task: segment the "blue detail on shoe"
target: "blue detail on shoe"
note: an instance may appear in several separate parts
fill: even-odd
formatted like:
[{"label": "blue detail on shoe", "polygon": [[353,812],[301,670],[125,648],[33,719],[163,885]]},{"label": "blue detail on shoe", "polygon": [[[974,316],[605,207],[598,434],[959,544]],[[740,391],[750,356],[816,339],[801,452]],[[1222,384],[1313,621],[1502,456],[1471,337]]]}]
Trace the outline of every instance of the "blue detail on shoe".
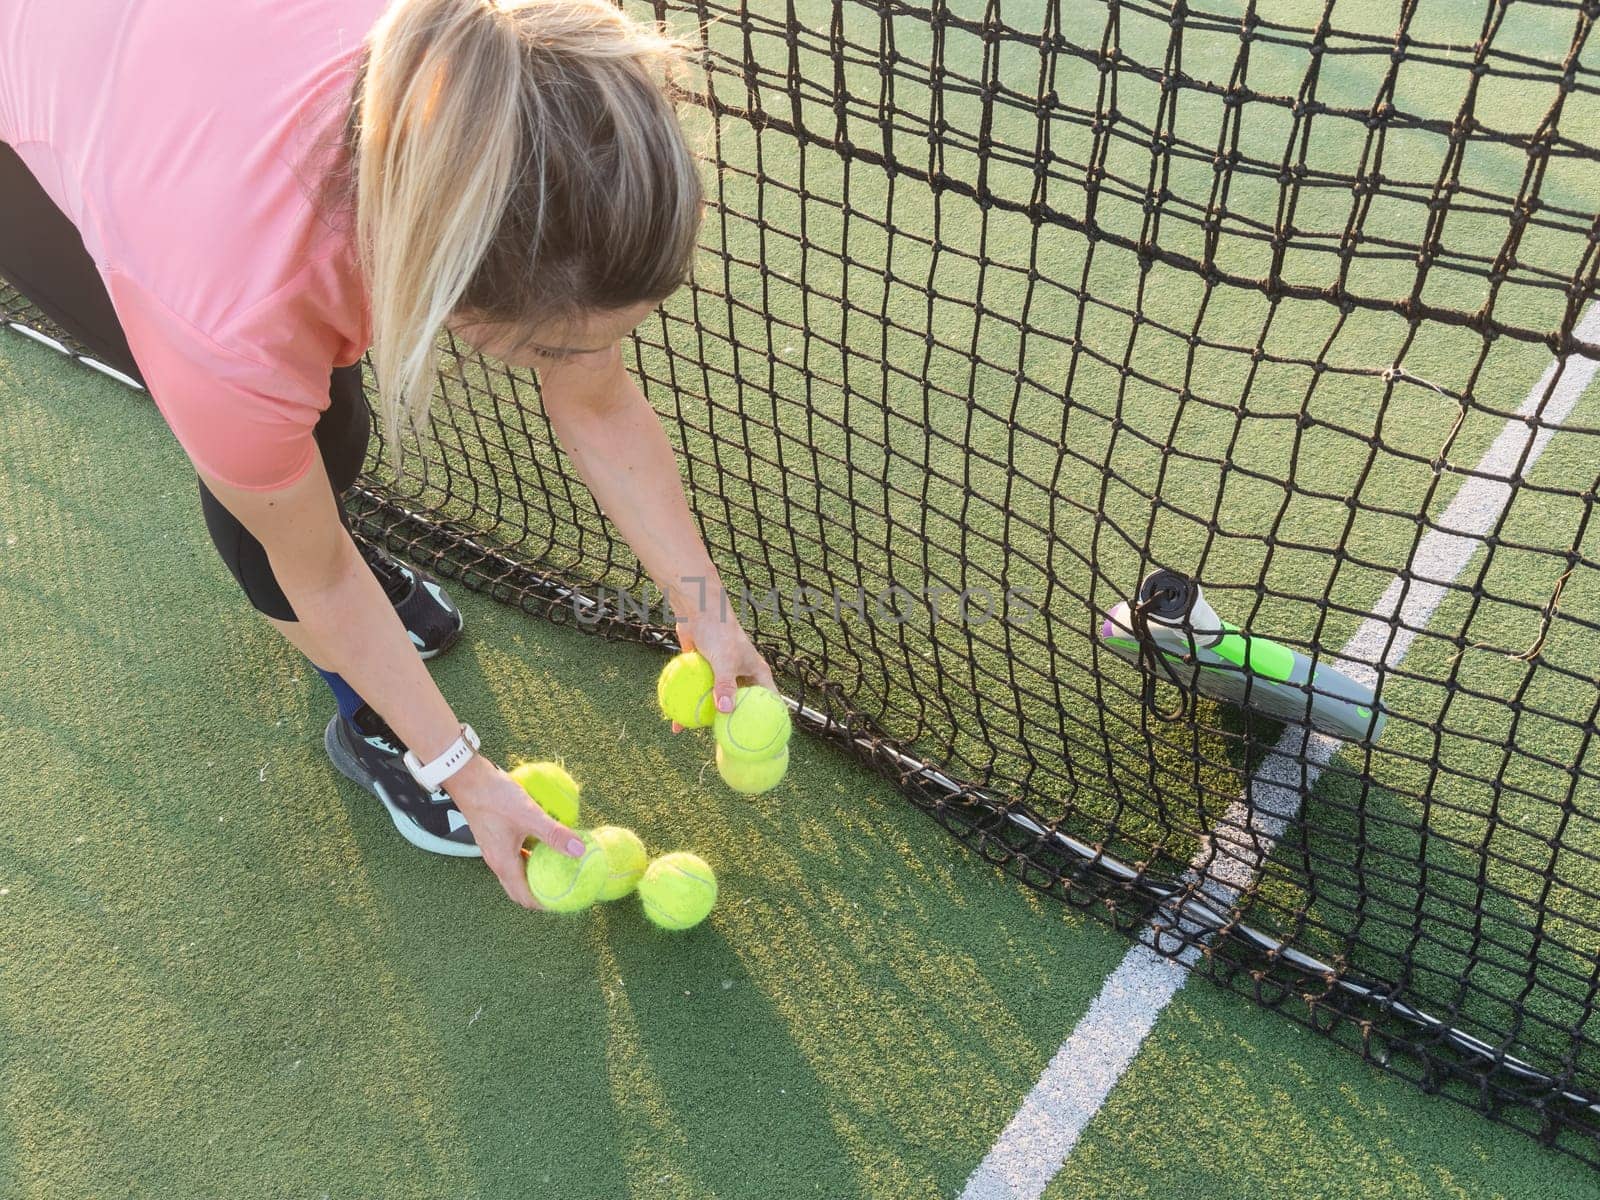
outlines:
[{"label": "blue detail on shoe", "polygon": [[455,857],[482,857],[466,820],[444,789],[426,792],[412,777],[403,762],[405,747],[371,706],[363,706],[351,720],[337,714],[331,719],[325,733],[325,748],[333,764],[342,774],[379,798],[400,835],[413,845],[430,852]]},{"label": "blue detail on shoe", "polygon": [[464,627],[464,618],[436,579],[421,569],[404,564],[364,539],[356,538],[357,545],[373,573],[385,590],[420,656],[426,660],[445,652],[458,640]]}]

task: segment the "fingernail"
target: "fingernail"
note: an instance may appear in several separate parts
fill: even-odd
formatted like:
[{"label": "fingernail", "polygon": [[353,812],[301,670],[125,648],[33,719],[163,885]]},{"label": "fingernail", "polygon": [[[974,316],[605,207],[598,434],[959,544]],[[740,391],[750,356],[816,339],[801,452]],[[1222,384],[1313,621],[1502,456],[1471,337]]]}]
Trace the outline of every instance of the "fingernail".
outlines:
[{"label": "fingernail", "polygon": [[717,704],[718,710],[724,713],[730,713],[734,706],[732,697],[724,696],[718,699]]},{"label": "fingernail", "polygon": [[519,852],[524,860],[531,858],[531,852],[527,847],[522,847]]},{"label": "fingernail", "polygon": [[570,854],[574,856],[580,856],[584,854],[587,848],[584,842],[581,839],[575,838],[569,841],[568,848]]}]

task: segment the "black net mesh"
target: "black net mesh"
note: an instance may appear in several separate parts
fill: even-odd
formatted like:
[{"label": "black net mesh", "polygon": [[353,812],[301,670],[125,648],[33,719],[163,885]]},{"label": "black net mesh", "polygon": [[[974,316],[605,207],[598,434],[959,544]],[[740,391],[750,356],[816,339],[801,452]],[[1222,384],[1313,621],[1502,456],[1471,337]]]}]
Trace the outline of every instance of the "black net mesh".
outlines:
[{"label": "black net mesh", "polygon": [[[637,332],[632,366],[674,440],[703,536],[807,725],[897,780],[907,796],[968,845],[1036,888],[1096,911],[1216,980],[1336,1037],[1384,1066],[1600,1162],[1600,747],[1595,736],[1600,697],[1600,387],[1588,386],[1600,355],[1600,63],[1594,2],[1291,4],[1019,0],[939,3],[657,3],[674,28],[706,26],[707,53],[687,121],[705,140],[711,203],[695,280]],[[431,441],[409,448],[417,477],[395,481],[377,444],[352,506],[362,529],[428,566],[528,611],[664,646],[672,623],[555,445],[532,379],[446,342]],[[1374,686],[1389,721],[1375,739],[1342,739],[1210,695],[1180,659],[1112,654],[1103,623],[1159,567],[1197,582],[1221,618]]]}]

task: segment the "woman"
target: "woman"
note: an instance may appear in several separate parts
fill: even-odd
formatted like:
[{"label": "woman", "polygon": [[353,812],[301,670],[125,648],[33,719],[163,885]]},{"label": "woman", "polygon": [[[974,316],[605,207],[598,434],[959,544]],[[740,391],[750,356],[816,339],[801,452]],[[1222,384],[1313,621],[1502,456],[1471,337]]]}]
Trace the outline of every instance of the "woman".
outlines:
[{"label": "woman", "polygon": [[481,855],[514,901],[533,908],[518,854],[530,835],[572,854],[583,844],[534,806],[451,709],[422,662],[454,641],[461,619],[433,580],[353,541],[339,499],[360,469],[370,432],[357,362],[370,349],[388,443],[399,454],[401,424],[424,431],[440,327],[508,364],[537,369],[549,420],[597,500],[681,615],[680,638],[712,661],[723,710],[739,682],[773,683],[768,668],[735,621],[682,494],[675,461],[655,415],[623,367],[619,342],[687,276],[703,207],[696,168],[663,87],[679,48],[596,0],[0,0],[0,271],[106,362],[142,379],[196,469],[207,529],[248,599],[324,676],[338,704],[324,741],[336,768],[377,795],[409,842],[440,854]]}]

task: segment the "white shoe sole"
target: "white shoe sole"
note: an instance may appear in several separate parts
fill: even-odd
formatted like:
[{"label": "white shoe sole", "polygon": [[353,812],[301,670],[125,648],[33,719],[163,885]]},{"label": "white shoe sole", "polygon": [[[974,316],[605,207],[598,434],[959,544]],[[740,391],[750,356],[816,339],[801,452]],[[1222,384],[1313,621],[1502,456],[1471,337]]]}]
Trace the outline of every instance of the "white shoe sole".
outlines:
[{"label": "white shoe sole", "polygon": [[445,856],[467,858],[482,858],[482,850],[474,844],[468,845],[443,839],[429,833],[416,824],[404,811],[391,801],[382,785],[374,781],[369,782],[357,763],[349,758],[335,735],[336,716],[325,731],[325,748],[334,766],[344,776],[377,796],[383,804],[400,836],[418,849]]}]

